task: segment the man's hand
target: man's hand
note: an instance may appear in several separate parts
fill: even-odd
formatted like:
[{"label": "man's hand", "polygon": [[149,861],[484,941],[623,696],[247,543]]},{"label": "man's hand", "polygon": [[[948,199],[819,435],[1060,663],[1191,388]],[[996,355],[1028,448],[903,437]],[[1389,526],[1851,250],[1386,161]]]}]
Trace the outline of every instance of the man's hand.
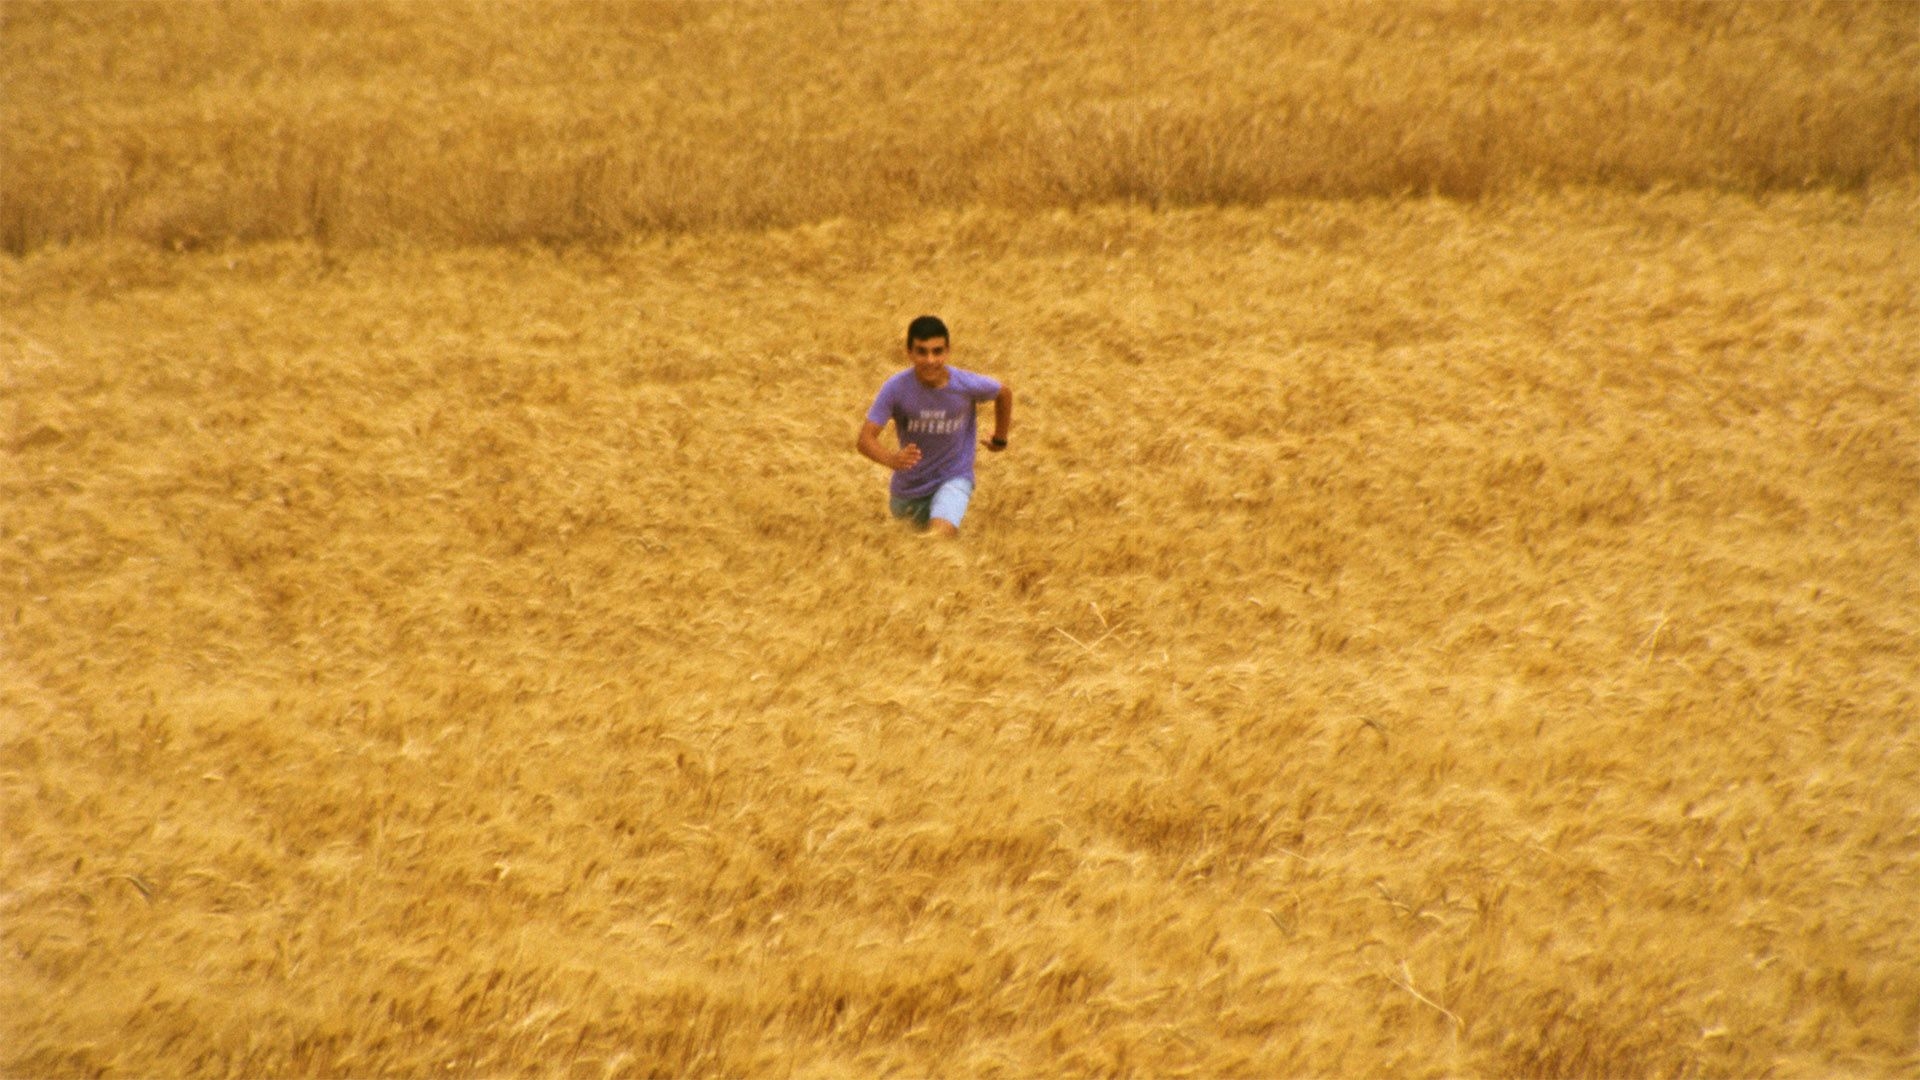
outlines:
[{"label": "man's hand", "polygon": [[881,425],[868,421],[863,424],[856,443],[857,451],[869,459],[895,471],[902,471],[913,468],[921,459],[922,455],[917,445],[909,443],[894,451],[887,450],[880,442]]}]

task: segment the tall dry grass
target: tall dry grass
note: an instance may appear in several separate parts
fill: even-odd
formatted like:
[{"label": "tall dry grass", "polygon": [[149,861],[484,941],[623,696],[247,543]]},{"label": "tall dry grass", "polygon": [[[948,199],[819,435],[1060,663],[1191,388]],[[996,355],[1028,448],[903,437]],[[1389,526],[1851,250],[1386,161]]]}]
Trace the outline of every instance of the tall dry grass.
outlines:
[{"label": "tall dry grass", "polygon": [[[1920,783],[1914,228],[1920,197],[1910,186],[1857,195],[1626,194],[1024,215],[981,210],[885,228],[856,223],[554,251],[339,251],[296,245],[166,257],[138,244],[55,250],[0,263],[6,470],[0,477],[0,808],[0,1073],[508,1075],[1903,1075],[1920,1066]],[[882,477],[850,449],[857,418],[921,309],[949,316],[960,361],[1011,378],[1022,394],[1012,453],[988,458],[962,544],[929,548],[884,521]]]},{"label": "tall dry grass", "polygon": [[10,3],[0,8],[0,249],[16,253],[87,238],[125,237],[176,248],[286,238],[364,245],[399,238],[438,243],[603,241],[646,232],[787,225],[838,218],[884,221],[933,209],[979,206],[1029,210],[1115,202],[1252,205],[1280,196],[1478,195],[1539,185],[1706,186],[1751,192],[1860,185],[1914,174],[1920,155],[1920,25],[1910,4],[884,4]]}]

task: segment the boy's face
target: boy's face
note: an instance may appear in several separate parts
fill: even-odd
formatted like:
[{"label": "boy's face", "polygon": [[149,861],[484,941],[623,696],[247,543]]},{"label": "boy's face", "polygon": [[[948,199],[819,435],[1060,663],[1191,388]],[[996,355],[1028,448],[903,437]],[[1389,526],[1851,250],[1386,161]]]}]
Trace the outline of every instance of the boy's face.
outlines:
[{"label": "boy's face", "polygon": [[946,366],[949,350],[948,340],[944,337],[927,339],[913,339],[908,342],[907,350],[918,380],[929,387],[937,388],[945,384],[947,377]]}]

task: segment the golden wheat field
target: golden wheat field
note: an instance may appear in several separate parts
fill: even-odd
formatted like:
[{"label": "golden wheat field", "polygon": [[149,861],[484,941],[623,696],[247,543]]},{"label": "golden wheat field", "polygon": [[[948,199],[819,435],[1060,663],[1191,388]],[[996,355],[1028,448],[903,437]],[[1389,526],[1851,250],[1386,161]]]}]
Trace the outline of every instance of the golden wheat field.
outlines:
[{"label": "golden wheat field", "polygon": [[[1896,1076],[1920,1072],[1920,201],[1913,6],[43,5],[0,7],[8,82],[0,157],[0,1076]],[[986,456],[961,539],[929,543],[887,520],[884,473],[852,449],[861,416],[923,311],[953,325],[954,362],[1017,388],[1011,450]],[[590,90],[673,135],[628,138],[581,104]]]},{"label": "golden wheat field", "polygon": [[1845,190],[1920,171],[1920,16],[1911,0],[1882,3],[1053,3],[918,2],[894,4],[153,2],[7,0],[0,8],[0,250],[14,253],[103,234],[185,249],[239,240],[313,239],[331,244],[616,241],[636,231],[793,226],[832,218],[901,219],[931,208],[1084,206],[1124,200],[1159,206],[1254,205],[1285,196],[1481,195],[1531,183]]}]

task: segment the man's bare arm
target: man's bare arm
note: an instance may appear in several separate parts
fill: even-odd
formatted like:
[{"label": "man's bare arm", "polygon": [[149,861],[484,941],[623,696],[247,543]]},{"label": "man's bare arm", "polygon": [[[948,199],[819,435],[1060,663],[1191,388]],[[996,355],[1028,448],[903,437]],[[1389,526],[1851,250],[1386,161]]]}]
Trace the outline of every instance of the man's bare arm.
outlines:
[{"label": "man's bare arm", "polygon": [[1010,386],[1003,383],[999,392],[994,399],[994,431],[990,441],[986,443],[990,451],[1004,449],[1010,429],[1013,403],[1013,392]]},{"label": "man's bare arm", "polygon": [[908,444],[896,451],[889,451],[881,443],[879,438],[882,426],[871,421],[864,421],[855,446],[858,452],[877,463],[896,471],[912,468],[921,458],[920,448],[913,444]]}]

